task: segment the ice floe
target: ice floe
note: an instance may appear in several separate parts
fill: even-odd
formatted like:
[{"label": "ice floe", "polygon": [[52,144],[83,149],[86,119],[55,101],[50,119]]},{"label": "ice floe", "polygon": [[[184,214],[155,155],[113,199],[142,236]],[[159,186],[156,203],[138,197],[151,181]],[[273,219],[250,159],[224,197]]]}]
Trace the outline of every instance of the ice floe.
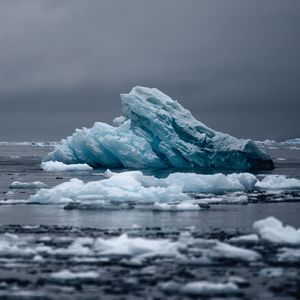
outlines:
[{"label": "ice floe", "polygon": [[184,285],[180,291],[181,293],[186,295],[195,297],[196,296],[217,296],[234,295],[239,293],[239,289],[237,285],[231,282],[227,283],[219,283],[204,281],[197,281],[195,282],[191,282]]},{"label": "ice floe", "polygon": [[168,203],[157,203],[159,202],[154,203],[153,208],[151,208],[155,211],[169,211],[173,212],[180,211],[192,211],[197,210],[195,211],[202,209],[200,205],[198,203],[194,203],[190,201],[183,201],[183,202],[176,204],[177,203],[172,204]]},{"label": "ice floe", "polygon": [[48,162],[43,162],[41,163],[41,167],[44,171],[51,172],[58,172],[77,171],[88,171],[93,170],[93,168],[86,164],[65,164],[61,162],[55,161],[46,161]]},{"label": "ice floe", "polygon": [[68,270],[62,270],[62,271],[51,273],[50,276],[53,279],[57,280],[66,281],[78,279],[83,280],[95,279],[99,277],[99,275],[98,273],[93,271],[83,272],[72,272]]},{"label": "ice floe", "polygon": [[273,217],[269,217],[262,220],[256,221],[253,225],[253,229],[256,231],[260,238],[268,242],[282,244],[300,245],[300,229],[296,229],[290,225],[284,226],[281,221]]},{"label": "ice floe", "polygon": [[227,259],[243,261],[251,262],[254,261],[261,259],[261,255],[259,254],[255,251],[238,247],[231,245],[226,243],[218,242],[211,250],[209,253],[209,257],[215,259]]},{"label": "ice floe", "polygon": [[[295,191],[300,190],[300,180],[295,178],[288,178],[282,175],[268,175],[260,181],[254,175],[247,173],[236,173],[225,175],[221,173],[210,175],[191,173],[173,173],[165,178],[157,178],[153,176],[145,175],[140,171],[131,171],[115,173],[108,170],[101,175],[103,179],[87,182],[74,178],[69,181],[58,185],[50,189],[46,188],[42,188],[34,195],[30,196],[28,203],[33,203],[49,204],[53,203],[68,204],[68,209],[87,209],[88,207],[98,209],[129,209],[133,206],[118,206],[117,203],[156,203],[153,208],[157,210],[197,210],[211,204],[246,204],[261,196],[267,198],[266,192],[279,193],[276,197],[276,201],[292,201],[289,195],[285,196],[284,192]],[[10,186],[28,188],[27,184],[17,184]],[[160,205],[163,203],[167,203],[172,205]],[[37,186],[33,184],[32,188]]]},{"label": "ice floe", "polygon": [[91,128],[77,129],[73,135],[61,141],[48,156],[47,160],[58,161],[66,163],[86,163],[92,166],[138,168],[189,168],[193,167],[208,168],[216,168],[238,170],[261,169],[273,169],[273,163],[270,157],[251,140],[240,140],[229,135],[215,131],[195,119],[190,112],[182,107],[178,102],[156,89],[141,87],[134,87],[130,93],[121,95],[123,110],[123,116],[115,119],[114,126],[98,122]]},{"label": "ice floe", "polygon": [[256,183],[255,186],[261,189],[274,190],[278,190],[293,189],[300,190],[300,180],[295,178],[288,178],[284,175],[268,175],[261,180]]},{"label": "ice floe", "polygon": [[30,197],[29,202],[38,202],[43,203],[47,202],[58,203],[67,203],[72,201],[83,202],[101,200],[123,202],[131,201],[136,202],[152,203],[159,202],[173,202],[193,199],[186,192],[221,193],[239,191],[245,191],[253,189],[257,177],[248,173],[223,175],[225,174],[204,175],[191,173],[173,173],[166,178],[160,179],[153,176],[148,176],[144,175],[139,171],[130,171],[120,173],[106,172],[106,179],[85,183],[81,180],[77,179],[73,179],[56,186],[51,189],[41,189],[34,195]]},{"label": "ice floe", "polygon": [[15,181],[10,184],[9,188],[14,189],[32,189],[43,188],[47,186],[46,184],[40,181],[29,182],[25,182]]}]

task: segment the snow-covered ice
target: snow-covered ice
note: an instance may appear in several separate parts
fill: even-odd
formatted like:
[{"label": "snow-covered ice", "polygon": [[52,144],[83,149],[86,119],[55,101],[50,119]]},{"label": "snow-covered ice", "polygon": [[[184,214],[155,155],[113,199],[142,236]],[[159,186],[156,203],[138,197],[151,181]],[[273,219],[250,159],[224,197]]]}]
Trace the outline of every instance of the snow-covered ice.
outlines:
[{"label": "snow-covered ice", "polygon": [[104,123],[96,122],[92,128],[77,129],[73,135],[61,141],[48,156],[47,160],[60,161],[68,164],[77,163],[86,163],[92,166],[139,168],[189,168],[193,167],[230,169],[237,170],[262,169],[273,169],[273,163],[270,157],[251,140],[240,140],[229,135],[213,130],[195,119],[190,112],[182,107],[178,102],[156,89],[135,86],[129,94],[121,94],[121,100],[123,108],[123,116],[116,119],[113,126]]},{"label": "snow-covered ice", "polygon": [[41,167],[44,171],[51,172],[57,172],[76,171],[89,171],[94,169],[87,164],[65,164],[61,162],[55,161],[46,161],[48,162],[43,162],[41,163]]}]

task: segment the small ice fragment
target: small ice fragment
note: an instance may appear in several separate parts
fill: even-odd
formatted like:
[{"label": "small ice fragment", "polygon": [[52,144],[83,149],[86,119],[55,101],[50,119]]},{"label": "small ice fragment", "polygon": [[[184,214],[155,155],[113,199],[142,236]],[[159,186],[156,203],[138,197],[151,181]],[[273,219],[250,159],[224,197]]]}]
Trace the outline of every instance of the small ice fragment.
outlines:
[{"label": "small ice fragment", "polygon": [[159,202],[154,203],[152,210],[157,211],[197,211],[203,209],[198,205],[200,204],[189,202],[191,201],[184,201],[182,202],[177,204],[167,203],[157,203]]},{"label": "small ice fragment", "polygon": [[166,239],[155,240],[142,238],[139,237],[135,238],[134,237],[130,238],[127,234],[123,234],[120,236],[115,238],[105,239],[101,238],[97,238],[94,244],[94,248],[102,255],[110,255],[114,254],[136,256],[136,257],[153,256],[178,256],[177,244]]},{"label": "small ice fragment", "polygon": [[47,162],[43,162],[41,163],[41,167],[44,171],[51,172],[58,172],[77,171],[89,171],[94,169],[87,164],[65,164],[61,162],[57,161],[49,161]]},{"label": "small ice fragment", "polygon": [[182,293],[189,296],[216,296],[233,295],[239,293],[239,289],[236,284],[231,282],[227,283],[217,283],[205,281],[199,281],[195,282],[188,283],[181,288],[181,293]]},{"label": "small ice fragment", "polygon": [[272,190],[282,190],[295,189],[299,190],[300,188],[300,180],[295,178],[288,178],[284,175],[268,175],[256,183],[255,186],[261,189]]},{"label": "small ice fragment", "polygon": [[243,236],[234,237],[228,240],[231,242],[238,243],[255,243],[259,241],[259,238],[257,234],[250,234],[246,235],[241,235]]},{"label": "small ice fragment", "polygon": [[31,189],[42,188],[46,187],[46,184],[40,181],[28,182],[22,182],[16,181],[10,184],[9,188],[16,189]]},{"label": "small ice fragment", "polygon": [[257,233],[261,239],[273,243],[283,244],[300,245],[300,229],[295,229],[294,227],[287,225],[288,226],[283,226],[282,222],[277,219],[273,217],[268,217],[268,218],[257,221],[253,223],[253,228]]},{"label": "small ice fragment", "polygon": [[283,269],[281,268],[263,268],[265,269],[261,269],[259,273],[260,276],[266,277],[270,278],[279,277],[283,275]]},{"label": "small ice fragment", "polygon": [[261,258],[260,254],[252,250],[242,248],[234,246],[221,242],[217,242],[217,243],[212,249],[209,253],[209,257],[215,259],[227,259],[244,261],[249,262],[255,261],[261,259]]},{"label": "small ice fragment", "polygon": [[97,279],[99,276],[99,274],[93,271],[83,272],[72,272],[68,270],[63,270],[58,272],[52,273],[51,272],[50,277],[57,280],[61,280],[65,281],[78,279],[82,280],[93,279]]}]

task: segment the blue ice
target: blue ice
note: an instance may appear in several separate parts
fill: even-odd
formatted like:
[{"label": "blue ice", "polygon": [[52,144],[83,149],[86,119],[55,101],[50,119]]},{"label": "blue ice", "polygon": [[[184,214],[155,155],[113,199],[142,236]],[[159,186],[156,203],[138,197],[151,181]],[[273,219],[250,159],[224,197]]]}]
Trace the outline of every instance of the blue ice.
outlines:
[{"label": "blue ice", "polygon": [[132,89],[130,93],[120,95],[123,109],[123,116],[116,118],[113,126],[105,123],[96,122],[92,128],[77,129],[73,135],[62,140],[48,156],[46,160],[59,161],[67,164],[80,163],[86,163],[94,167],[125,168],[141,169],[146,168],[191,168],[241,170],[262,169],[273,169],[273,162],[270,157],[251,140],[242,140],[214,130],[195,119],[192,114],[176,101],[157,89],[137,86]]}]

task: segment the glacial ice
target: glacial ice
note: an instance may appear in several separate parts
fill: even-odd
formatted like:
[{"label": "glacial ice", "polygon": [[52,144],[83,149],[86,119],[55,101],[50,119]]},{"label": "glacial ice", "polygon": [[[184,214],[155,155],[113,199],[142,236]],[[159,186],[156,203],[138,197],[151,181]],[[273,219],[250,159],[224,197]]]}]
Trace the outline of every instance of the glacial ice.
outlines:
[{"label": "glacial ice", "polygon": [[63,162],[68,164],[79,163],[86,163],[92,167],[129,168],[139,169],[144,168],[189,168],[193,167],[240,170],[261,169],[268,169],[273,168],[273,160],[251,140],[240,140],[229,135],[213,130],[195,119],[189,111],[185,109],[177,102],[157,89],[153,89],[136,86],[129,94],[121,94],[121,100],[123,108],[123,116],[116,118],[113,126],[104,123],[96,122],[92,128],[77,129],[73,135],[61,141],[48,156],[46,160]]}]

